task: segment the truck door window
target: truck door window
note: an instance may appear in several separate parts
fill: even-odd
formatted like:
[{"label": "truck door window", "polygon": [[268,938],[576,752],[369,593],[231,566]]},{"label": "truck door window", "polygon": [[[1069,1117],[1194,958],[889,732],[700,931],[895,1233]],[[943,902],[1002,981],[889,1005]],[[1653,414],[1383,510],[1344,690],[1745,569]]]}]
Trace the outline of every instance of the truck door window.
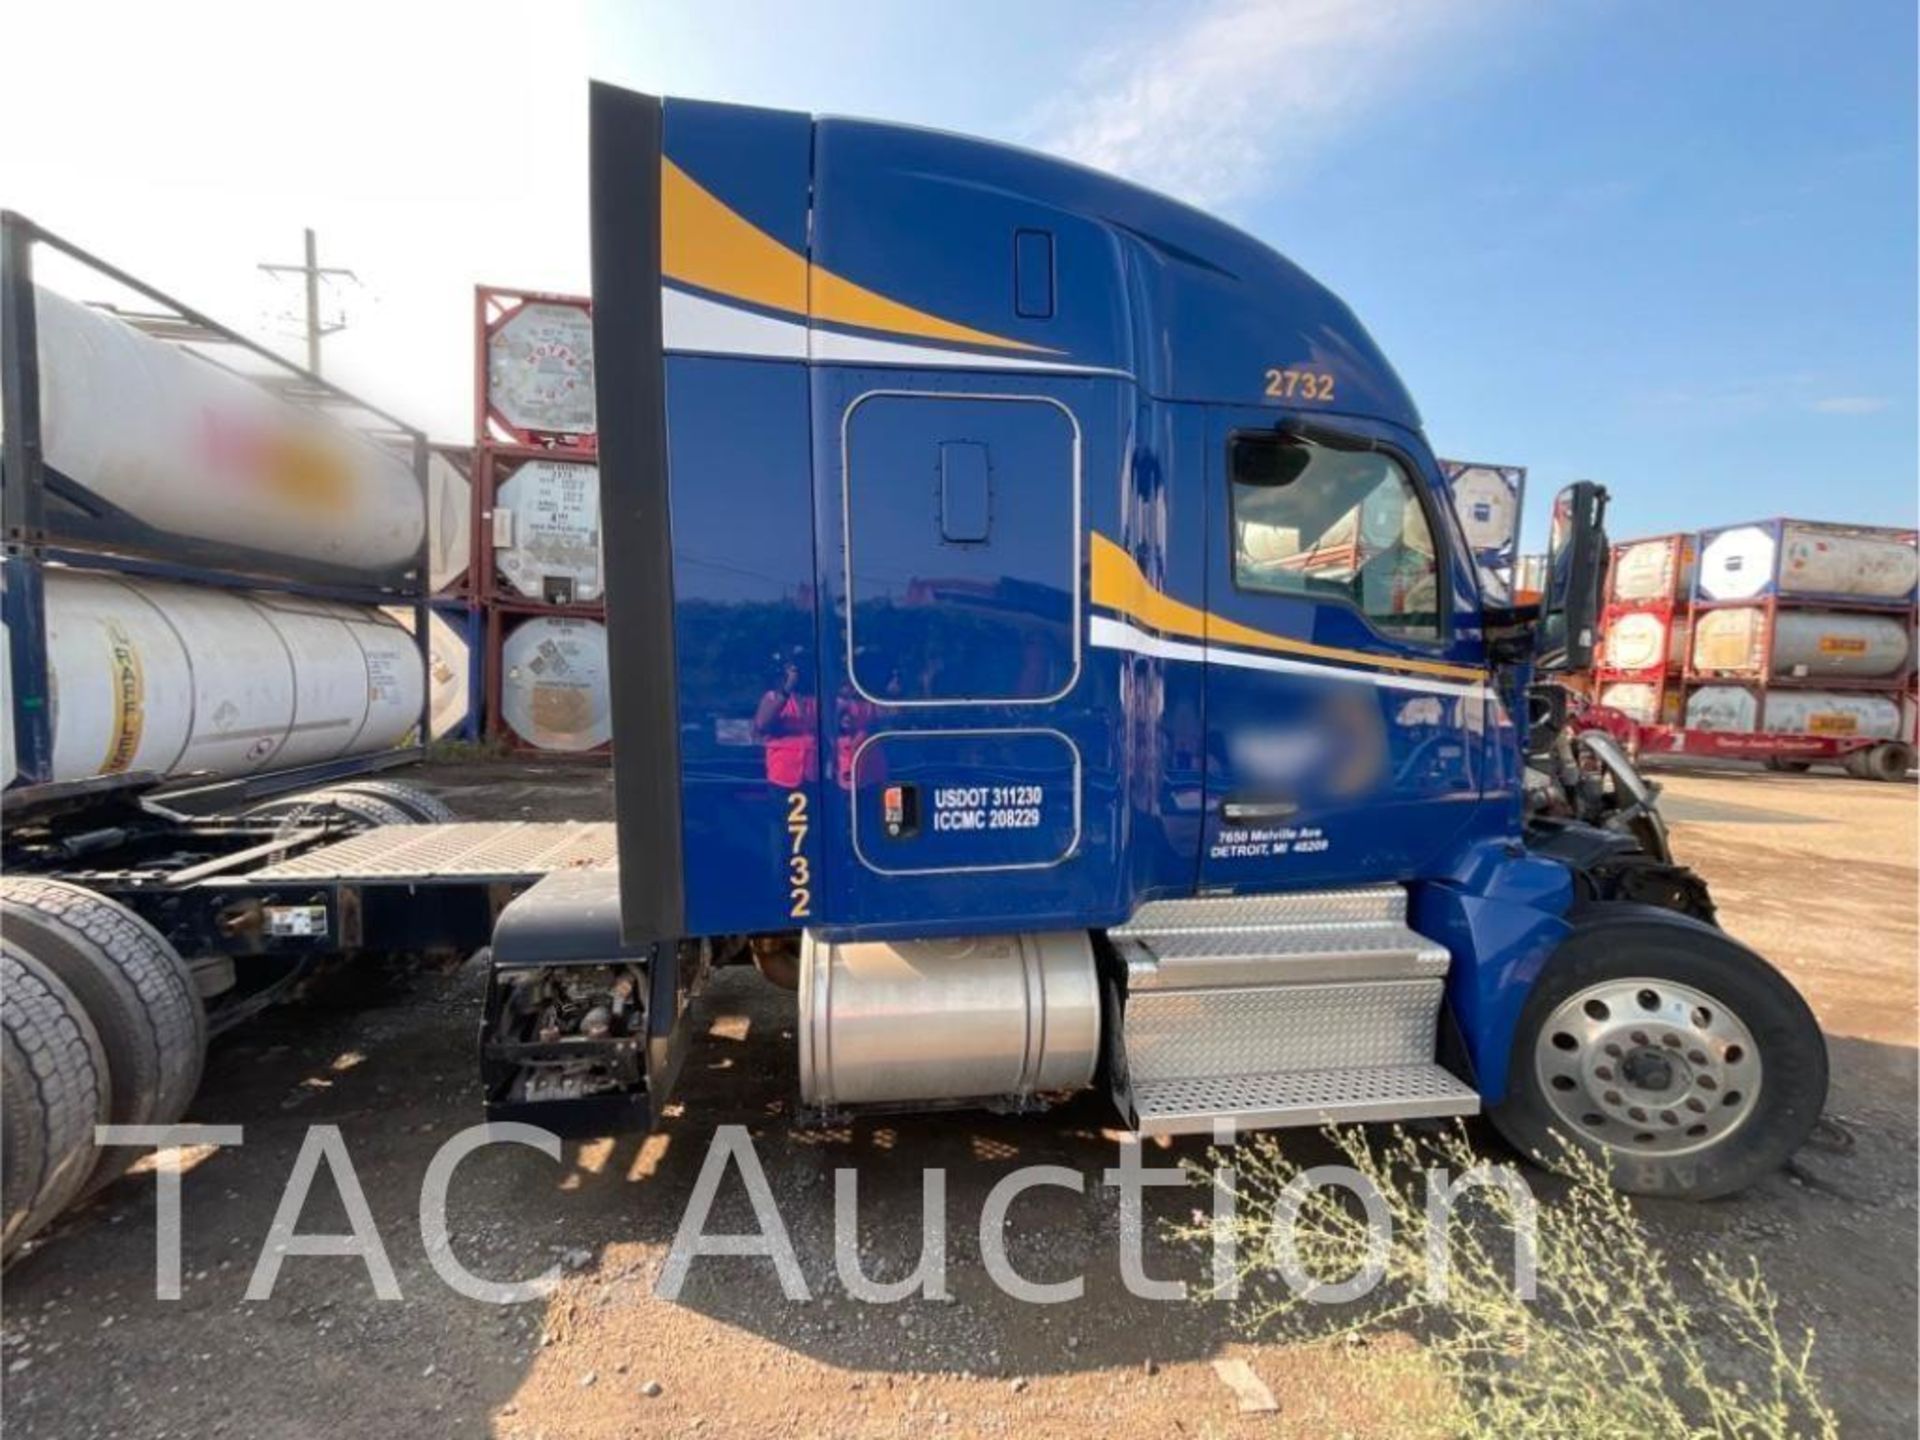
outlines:
[{"label": "truck door window", "polygon": [[1432,533],[1417,490],[1401,465],[1386,453],[1331,448],[1296,436],[1242,435],[1230,440],[1231,520],[1235,584],[1241,589],[1346,604],[1360,611],[1376,629],[1396,636],[1434,640],[1441,637],[1438,570]]}]

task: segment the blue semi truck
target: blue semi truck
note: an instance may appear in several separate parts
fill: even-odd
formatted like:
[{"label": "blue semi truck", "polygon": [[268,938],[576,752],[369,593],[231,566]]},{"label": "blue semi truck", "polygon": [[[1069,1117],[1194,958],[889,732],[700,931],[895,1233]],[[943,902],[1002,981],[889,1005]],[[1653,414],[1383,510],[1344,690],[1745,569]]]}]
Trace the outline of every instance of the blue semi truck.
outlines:
[{"label": "blue semi truck", "polygon": [[1551,1154],[1554,1132],[1603,1155],[1626,1190],[1697,1197],[1729,1192],[1782,1162],[1810,1132],[1826,1095],[1826,1050],[1806,1003],[1772,967],[1715,927],[1703,885],[1669,856],[1652,794],[1603,738],[1571,736],[1544,677],[1588,661],[1606,551],[1598,486],[1571,486],[1556,503],[1550,594],[1540,612],[1516,606],[1477,573],[1411,396],[1345,303],[1261,242],[1161,195],[1049,157],[916,128],[650,97],[596,85],[591,100],[595,344],[613,682],[619,869],[551,875],[506,908],[497,927],[483,1056],[494,1114],[648,1124],[679,1063],[686,997],[707,966],[749,959],[797,992],[799,1092],[815,1113],[982,1104],[1020,1108],[1099,1086],[1140,1133],[1166,1134],[1480,1113],[1526,1153]]}]

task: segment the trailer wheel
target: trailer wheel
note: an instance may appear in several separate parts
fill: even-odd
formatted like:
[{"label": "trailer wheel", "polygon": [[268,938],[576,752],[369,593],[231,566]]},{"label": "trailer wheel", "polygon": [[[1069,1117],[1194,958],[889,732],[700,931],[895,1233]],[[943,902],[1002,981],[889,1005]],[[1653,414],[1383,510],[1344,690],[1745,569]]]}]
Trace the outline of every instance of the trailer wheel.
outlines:
[{"label": "trailer wheel", "polygon": [[93,1126],[108,1119],[111,1087],[99,1037],[76,996],[32,957],[10,943],[0,948],[0,1141],[0,1187],[5,1213],[0,1219],[0,1258],[6,1257],[53,1218],[78,1194],[94,1164]]},{"label": "trailer wheel", "polygon": [[[0,909],[10,941],[54,975],[78,999],[98,1034],[106,1059],[112,1099],[110,1121],[119,1124],[169,1124],[181,1118],[197,1089],[206,1047],[207,1025],[203,1004],[188,967],[167,939],[130,908],[83,887],[54,879],[14,876],[0,880]],[[117,1177],[135,1157],[131,1149],[104,1150],[88,1184],[94,1189]]]},{"label": "trailer wheel", "polygon": [[1763,763],[1765,770],[1777,773],[1806,773],[1811,769],[1812,761],[1791,759],[1777,756],[1766,757]]},{"label": "trailer wheel", "polygon": [[1914,767],[1916,760],[1914,748],[1903,742],[1891,741],[1877,744],[1849,755],[1845,762],[1846,771],[1857,778],[1886,782],[1902,782]]},{"label": "trailer wheel", "polygon": [[406,812],[414,822],[424,824],[456,823],[458,816],[440,797],[422,787],[402,782],[379,780],[358,780],[330,788],[332,792],[348,792],[372,797]]},{"label": "trailer wheel", "polygon": [[1738,1191],[1783,1164],[1806,1139],[1822,1111],[1828,1078],[1826,1046],[1815,1018],[1798,992],[1765,961],[1720,931],[1667,911],[1610,906],[1574,911],[1575,928],[1550,961],[1524,1007],[1512,1052],[1508,1096],[1489,1116],[1503,1135],[1523,1153],[1553,1168],[1564,1140],[1606,1164],[1616,1188],[1638,1194],[1705,1200]]},{"label": "trailer wheel", "polygon": [[253,807],[245,812],[243,818],[252,821],[278,824],[284,830],[330,822],[343,823],[354,832],[384,825],[404,825],[416,823],[415,818],[394,801],[342,787],[338,787],[277,798]]}]

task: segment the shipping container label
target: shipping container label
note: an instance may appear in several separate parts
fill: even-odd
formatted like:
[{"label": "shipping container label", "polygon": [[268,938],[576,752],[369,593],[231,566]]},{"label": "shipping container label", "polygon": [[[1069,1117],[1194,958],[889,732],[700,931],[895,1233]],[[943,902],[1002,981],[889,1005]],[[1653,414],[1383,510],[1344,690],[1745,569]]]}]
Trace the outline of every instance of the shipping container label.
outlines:
[{"label": "shipping container label", "polygon": [[144,676],[140,657],[126,630],[116,621],[109,619],[104,627],[108,644],[113,677],[115,706],[109,741],[99,774],[121,773],[128,769],[139,748],[144,723]]}]

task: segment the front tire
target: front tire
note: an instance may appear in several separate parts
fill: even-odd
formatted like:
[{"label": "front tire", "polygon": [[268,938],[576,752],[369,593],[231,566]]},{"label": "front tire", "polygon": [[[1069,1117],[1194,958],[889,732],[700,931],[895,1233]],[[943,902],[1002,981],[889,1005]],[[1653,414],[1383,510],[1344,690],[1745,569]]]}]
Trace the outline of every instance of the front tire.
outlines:
[{"label": "front tire", "polygon": [[1496,1127],[1521,1152],[1553,1169],[1564,1140],[1605,1165],[1616,1188],[1635,1194],[1704,1200],[1737,1192],[1783,1164],[1808,1137],[1824,1106],[1828,1081],[1827,1052],[1817,1021],[1799,993],[1763,959],[1716,929],[1668,912],[1608,904],[1574,911],[1575,928],[1550,961],[1524,1007],[1513,1046],[1507,1098],[1489,1115]]}]

